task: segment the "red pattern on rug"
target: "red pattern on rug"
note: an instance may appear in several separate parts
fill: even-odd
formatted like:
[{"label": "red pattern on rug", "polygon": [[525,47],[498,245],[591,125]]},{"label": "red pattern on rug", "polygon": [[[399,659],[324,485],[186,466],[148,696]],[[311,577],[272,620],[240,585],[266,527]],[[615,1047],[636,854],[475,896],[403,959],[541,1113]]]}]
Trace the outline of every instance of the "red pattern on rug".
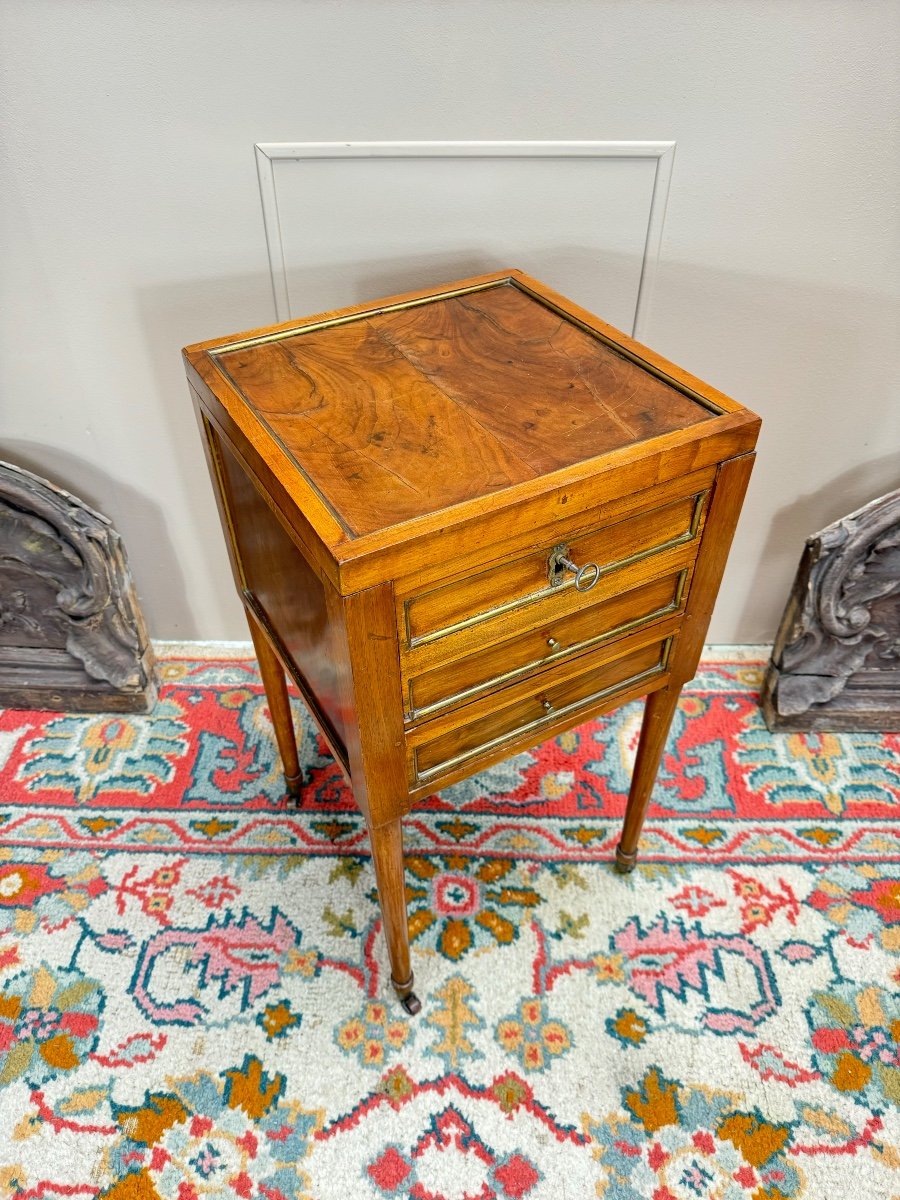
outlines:
[{"label": "red pattern on rug", "polygon": [[758,662],[707,662],[682,697],[642,840],[640,868],[629,880],[611,872],[642,710],[633,704],[428,799],[405,820],[410,936],[424,1012],[410,1021],[391,996],[363,823],[348,791],[298,700],[295,705],[307,783],[299,811],[288,810],[268,713],[253,660],[164,660],[164,689],[152,715],[130,717],[0,712],[0,1197],[88,1196],[116,1200],[432,1197],[539,1200],[568,1192],[617,1200],[757,1200],[890,1193],[900,1159],[900,741],[898,735],[768,735],[757,709]]}]

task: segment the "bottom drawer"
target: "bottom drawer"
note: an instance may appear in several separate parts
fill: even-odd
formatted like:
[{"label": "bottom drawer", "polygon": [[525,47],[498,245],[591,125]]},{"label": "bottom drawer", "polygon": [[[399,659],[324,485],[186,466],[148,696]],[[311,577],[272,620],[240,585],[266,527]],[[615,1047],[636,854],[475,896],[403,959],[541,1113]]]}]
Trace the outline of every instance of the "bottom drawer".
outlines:
[{"label": "bottom drawer", "polygon": [[573,724],[577,722],[578,709],[587,709],[614,692],[632,687],[640,681],[665,672],[671,637],[638,648],[572,678],[557,682],[545,675],[540,682],[544,685],[534,694],[416,745],[412,750],[411,763],[414,784],[422,783],[456,768],[479,754],[488,752],[533,730],[538,741],[540,728],[571,714]]}]

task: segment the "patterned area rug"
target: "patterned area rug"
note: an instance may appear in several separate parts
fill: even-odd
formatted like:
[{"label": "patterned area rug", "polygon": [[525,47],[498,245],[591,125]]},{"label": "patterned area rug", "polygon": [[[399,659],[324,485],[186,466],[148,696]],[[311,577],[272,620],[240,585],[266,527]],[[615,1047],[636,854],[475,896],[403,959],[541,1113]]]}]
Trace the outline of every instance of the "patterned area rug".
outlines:
[{"label": "patterned area rug", "polygon": [[609,1200],[770,1200],[900,1196],[900,736],[768,736],[756,706],[759,664],[738,653],[705,663],[677,715],[634,876],[620,878],[611,868],[641,711],[632,704],[423,803],[407,821],[407,884],[421,1015],[408,1019],[390,989],[364,828],[336,769],[297,703],[309,780],[301,812],[285,809],[277,756],[254,661],[235,653],[211,661],[172,656],[162,663],[166,686],[152,716],[120,718],[7,712],[0,715],[0,1197],[99,1196],[116,1200],[295,1199],[535,1200],[599,1196]]}]

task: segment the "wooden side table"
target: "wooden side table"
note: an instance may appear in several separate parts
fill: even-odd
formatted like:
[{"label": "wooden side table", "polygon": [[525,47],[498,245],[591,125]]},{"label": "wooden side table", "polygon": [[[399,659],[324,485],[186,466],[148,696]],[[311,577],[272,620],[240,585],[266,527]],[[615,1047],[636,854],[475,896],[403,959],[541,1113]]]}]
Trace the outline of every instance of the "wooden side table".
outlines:
[{"label": "wooden side table", "polygon": [[401,819],[418,799],[642,694],[648,698],[616,865],[624,872],[635,866],[640,831],[680,688],[695,672],[754,457],[759,421],[755,415],[519,271],[505,271],[189,347],[185,357],[237,586],[247,612],[290,793],[299,792],[301,777],[284,671],[293,678],[348,779],[367,822],[394,986],[409,1011],[415,1011],[405,900]]}]

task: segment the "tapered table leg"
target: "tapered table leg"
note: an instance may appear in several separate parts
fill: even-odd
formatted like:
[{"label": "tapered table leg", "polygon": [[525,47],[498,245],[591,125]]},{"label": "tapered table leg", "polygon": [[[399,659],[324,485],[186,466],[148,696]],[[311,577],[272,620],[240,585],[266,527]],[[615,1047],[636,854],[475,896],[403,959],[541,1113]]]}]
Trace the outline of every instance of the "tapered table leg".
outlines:
[{"label": "tapered table leg", "polygon": [[267,635],[252,612],[245,609],[283,766],[287,791],[294,799],[298,798],[302,789],[302,773],[299,762],[295,733],[284,670],[270,643]]},{"label": "tapered table leg", "polygon": [[616,851],[615,866],[620,873],[629,873],[636,866],[638,842],[662,755],[680,694],[681,687],[670,686],[650,693],[645,703],[645,709],[621,838]]},{"label": "tapered table leg", "polygon": [[370,826],[369,833],[377,885],[392,974],[391,982],[406,1010],[413,1015],[420,1010],[421,1005],[413,990],[414,981],[410,961],[409,937],[402,842],[402,824],[400,818],[374,828]]}]

